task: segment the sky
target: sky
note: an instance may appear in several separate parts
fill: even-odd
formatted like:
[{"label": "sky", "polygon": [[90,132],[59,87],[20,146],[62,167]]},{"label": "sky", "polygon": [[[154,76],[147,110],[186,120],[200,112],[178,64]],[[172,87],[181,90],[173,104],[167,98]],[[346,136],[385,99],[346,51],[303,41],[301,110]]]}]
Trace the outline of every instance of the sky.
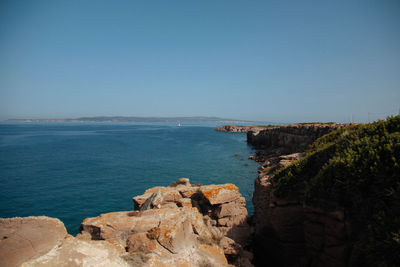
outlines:
[{"label": "sky", "polygon": [[216,116],[226,118],[275,122],[332,121],[348,123],[351,117],[357,122],[367,122],[400,113],[400,0],[272,1],[187,1],[156,1],[46,0],[12,1],[0,0],[0,119],[19,118],[75,118],[83,116]]}]

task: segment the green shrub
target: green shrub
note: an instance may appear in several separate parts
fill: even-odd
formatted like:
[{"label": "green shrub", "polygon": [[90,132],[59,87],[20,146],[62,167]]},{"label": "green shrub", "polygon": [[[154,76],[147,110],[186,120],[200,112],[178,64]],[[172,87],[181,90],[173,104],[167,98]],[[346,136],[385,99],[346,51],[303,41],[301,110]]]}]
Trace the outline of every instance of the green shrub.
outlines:
[{"label": "green shrub", "polygon": [[388,120],[365,124],[348,126],[330,133],[318,139],[311,145],[303,159],[288,167],[277,171],[273,179],[278,184],[275,192],[276,196],[284,196],[297,191],[304,192],[304,200],[306,204],[329,210],[340,209],[344,210],[346,214],[359,229],[360,235],[358,246],[365,258],[366,264],[372,266],[400,266],[400,116],[386,118]]}]

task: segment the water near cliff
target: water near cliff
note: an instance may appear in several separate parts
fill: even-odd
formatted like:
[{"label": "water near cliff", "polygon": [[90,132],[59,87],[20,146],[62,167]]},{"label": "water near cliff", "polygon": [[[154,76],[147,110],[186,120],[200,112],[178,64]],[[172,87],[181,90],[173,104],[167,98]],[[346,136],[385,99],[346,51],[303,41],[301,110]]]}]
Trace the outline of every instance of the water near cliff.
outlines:
[{"label": "water near cliff", "polygon": [[221,133],[214,130],[215,125],[203,125],[178,127],[174,124],[109,124],[95,123],[89,124],[75,123],[39,123],[33,124],[18,123],[14,124],[0,124],[0,217],[43,215],[60,218],[65,224],[70,234],[76,234],[83,218],[97,216],[101,213],[133,209],[132,197],[143,193],[145,189],[159,185],[168,185],[180,177],[189,177],[192,183],[217,184],[230,182],[236,184],[246,198],[248,210],[252,212],[251,196],[257,164],[246,159],[253,152],[246,142],[246,135],[237,133]]}]

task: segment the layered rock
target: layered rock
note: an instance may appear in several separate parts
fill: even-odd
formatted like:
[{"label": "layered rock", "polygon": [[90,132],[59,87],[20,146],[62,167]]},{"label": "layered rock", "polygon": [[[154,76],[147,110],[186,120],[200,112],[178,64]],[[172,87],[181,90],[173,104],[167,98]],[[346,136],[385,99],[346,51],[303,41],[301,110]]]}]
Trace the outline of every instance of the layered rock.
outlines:
[{"label": "layered rock", "polygon": [[256,254],[260,255],[257,259],[259,264],[266,264],[265,259],[266,254],[269,262],[275,266],[297,266],[302,260],[306,253],[303,229],[303,224],[305,216],[303,211],[301,195],[294,193],[290,196],[286,198],[277,198],[274,194],[275,186],[273,182],[271,173],[276,169],[287,165],[299,158],[302,154],[296,153],[291,155],[279,156],[275,155],[266,158],[264,163],[260,169],[258,178],[255,181],[255,190],[253,196],[253,200],[255,212],[253,216],[253,220],[255,247]]},{"label": "layered rock", "polygon": [[[180,179],[169,187],[157,187],[146,190],[143,195],[137,196],[133,198],[135,210],[142,210],[146,206],[156,209],[170,208],[172,204],[180,209],[195,208],[199,213],[207,226],[208,231],[212,234],[211,238],[217,241],[218,245],[224,249],[224,252],[230,263],[240,266],[251,266],[250,262],[252,257],[250,253],[244,250],[248,243],[250,232],[250,227],[247,221],[248,214],[245,205],[245,200],[239,192],[238,188],[234,184],[212,185],[203,186],[197,185],[190,185],[189,180]],[[195,232],[199,233],[199,228],[202,233],[207,232],[202,228],[196,227]],[[210,239],[208,235],[199,238],[204,241]],[[157,201],[152,200],[157,198]]]},{"label": "layered rock", "polygon": [[302,151],[319,137],[320,137],[334,130],[344,126],[343,124],[329,123],[312,123],[308,124],[297,124],[265,128],[260,130],[256,129],[253,129],[247,132],[247,142],[252,145],[258,148],[271,150],[272,149],[279,149],[280,154],[288,154]]},{"label": "layered rock", "polygon": [[[259,151],[251,158],[261,163],[258,176],[255,180],[253,199],[255,212],[252,219],[254,230],[254,244],[256,255],[256,263],[260,265],[271,264],[275,266],[346,266],[349,254],[350,240],[351,233],[350,228],[350,222],[346,221],[343,211],[328,212],[303,205],[303,191],[294,189],[290,194],[284,197],[275,196],[276,185],[273,179],[274,173],[277,169],[289,166],[295,161],[301,159],[304,155],[303,151],[317,138],[343,125],[337,124],[302,124],[279,127],[258,132],[248,132],[248,142],[263,150]],[[292,152],[298,152],[286,155]]]},{"label": "layered rock", "polygon": [[139,256],[144,259],[140,266],[197,266],[204,262],[218,266],[226,266],[228,263],[226,259],[222,248],[219,247],[212,233],[204,222],[201,214],[194,208],[184,207],[180,208],[176,207],[159,208],[142,211],[118,212],[103,214],[98,217],[85,219],[81,226],[81,234],[77,237],[84,240],[104,240],[128,253],[127,258],[136,258]]},{"label": "layered rock", "polygon": [[[295,190],[285,197],[277,197],[275,194],[277,184],[274,184],[272,170],[268,167],[264,167],[259,176],[255,181],[255,189],[253,197],[255,212],[253,218],[256,249],[256,254],[264,256],[256,258],[259,265],[266,264],[263,260],[266,254],[268,255],[268,262],[279,266],[347,266],[350,260],[353,233],[351,227],[351,222],[346,218],[343,210],[327,211],[313,207],[303,205],[303,198],[304,192]],[[282,164],[275,162],[276,166],[282,166]]]}]

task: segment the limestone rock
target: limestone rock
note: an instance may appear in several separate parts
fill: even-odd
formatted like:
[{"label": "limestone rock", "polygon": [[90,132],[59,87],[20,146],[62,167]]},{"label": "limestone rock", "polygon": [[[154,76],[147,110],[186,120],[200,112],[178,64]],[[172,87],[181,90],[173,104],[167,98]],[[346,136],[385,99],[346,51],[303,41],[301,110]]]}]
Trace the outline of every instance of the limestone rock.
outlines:
[{"label": "limestone rock", "polygon": [[[203,220],[203,217],[196,208],[190,207],[176,207],[165,209],[152,209],[138,212],[137,216],[129,216],[130,212],[125,212],[105,214],[95,218],[85,219],[81,228],[83,232],[94,227],[98,228],[102,239],[113,244],[117,238],[122,245],[125,242],[128,253],[127,258],[129,262],[140,262],[139,266],[197,266],[198,263],[204,260],[218,266],[226,266],[226,259],[222,250],[216,245],[211,243],[208,247],[198,241],[201,240],[213,240],[213,235]],[[124,220],[127,225],[123,225]],[[110,228],[108,225],[114,225]]]},{"label": "limestone rock", "polygon": [[181,178],[171,184],[170,186],[173,187],[175,187],[179,185],[190,186],[190,180],[187,178]]},{"label": "limestone rock", "polygon": [[223,250],[217,246],[213,245],[202,244],[204,245],[200,245],[200,248],[203,253],[209,255],[209,258],[211,258],[215,260],[215,262],[223,265],[227,265],[228,263],[224,254]]},{"label": "limestone rock", "polygon": [[157,243],[156,239],[151,239],[146,235],[148,234],[143,232],[141,233],[137,233],[130,236],[127,241],[127,251],[136,252],[150,253],[150,252],[155,250],[156,249],[158,244]]},{"label": "limestone rock", "polygon": [[204,197],[208,200],[211,205],[220,204],[230,202],[235,200],[242,196],[239,194],[238,189],[234,184],[224,184],[222,185],[212,185],[202,186],[200,187],[200,191]]},{"label": "limestone rock", "polygon": [[221,218],[230,216],[234,216],[245,213],[247,217],[247,211],[244,207],[245,203],[244,203],[241,201],[235,201],[231,202],[222,204],[215,209],[214,212],[214,216],[218,218]]},{"label": "limestone rock", "polygon": [[158,207],[158,209],[163,202],[163,196],[160,189],[159,191],[159,189],[151,195],[143,204],[140,208],[140,211],[142,211],[150,209],[153,207]]},{"label": "limestone rock", "polygon": [[17,266],[26,261],[40,256],[50,251],[62,241],[67,235],[67,233],[63,223],[58,219],[41,216],[37,217],[28,217],[22,218],[18,217],[14,218],[0,218],[0,266]]},{"label": "limestone rock", "polygon": [[179,199],[177,203],[179,205],[177,206],[184,207],[192,207],[192,202],[190,198],[182,198],[180,199]]},{"label": "limestone rock", "polygon": [[242,246],[231,239],[227,237],[223,237],[220,242],[220,245],[223,249],[225,254],[232,255],[237,255],[241,253],[242,251]]},{"label": "limestone rock", "polygon": [[197,185],[191,186],[189,179],[181,179],[169,187],[157,187],[146,190],[143,195],[133,198],[136,210],[106,213],[96,217],[84,219],[80,227],[80,234],[75,238],[67,235],[64,225],[59,220],[45,217],[36,217],[5,219],[0,220],[0,233],[4,237],[0,242],[0,266],[65,266],[142,266],[146,267],[165,266],[228,266],[226,255],[230,255],[230,263],[248,266],[250,259],[241,257],[242,247],[246,243],[250,233],[245,206],[245,200],[240,194],[237,187],[232,184],[204,186]]},{"label": "limestone rock", "polygon": [[252,129],[247,132],[247,142],[258,148],[278,148],[282,151],[280,154],[297,152],[300,151],[304,151],[304,149],[318,138],[332,131],[344,126],[344,124],[297,124],[273,127],[261,129]]},{"label": "limestone rock", "polygon": [[129,267],[130,265],[122,258],[123,254],[106,241],[84,241],[71,237],[67,237],[60,245],[55,247],[49,252],[35,259],[23,263],[20,267],[42,267],[46,266],[75,267],[90,267],[94,266],[103,267]]},{"label": "limestone rock", "polygon": [[185,216],[180,212],[177,212],[167,220],[162,220],[159,226],[161,230],[160,235],[157,240],[161,245],[172,253],[178,254],[180,250],[193,245],[195,239],[190,219]]}]

